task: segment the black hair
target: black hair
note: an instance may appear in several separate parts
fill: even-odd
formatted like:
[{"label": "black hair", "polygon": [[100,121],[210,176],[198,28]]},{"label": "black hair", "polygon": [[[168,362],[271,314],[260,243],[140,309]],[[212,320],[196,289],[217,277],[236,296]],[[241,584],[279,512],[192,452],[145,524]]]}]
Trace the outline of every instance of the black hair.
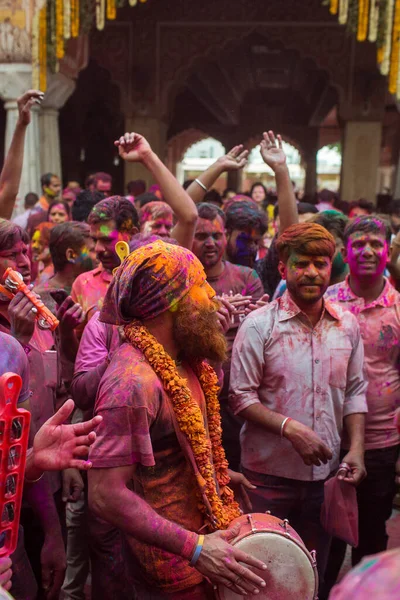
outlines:
[{"label": "black hair", "polygon": [[215,204],[206,202],[202,202],[197,205],[197,209],[199,217],[210,221],[214,221],[219,216],[222,220],[225,224],[226,217],[225,213]]},{"label": "black hair", "polygon": [[212,190],[207,191],[204,197],[204,202],[217,204],[221,207],[223,203],[222,198],[218,191],[214,189],[210,189]]},{"label": "black hair", "polygon": [[312,220],[313,223],[317,223],[323,227],[333,235],[344,241],[344,234],[346,226],[349,220],[344,214],[340,213],[336,213],[331,210],[318,213]]},{"label": "black hair", "polygon": [[135,202],[138,202],[140,208],[151,202],[160,201],[160,198],[158,197],[154,194],[150,192],[146,192],[139,195],[135,198]]},{"label": "black hair", "polygon": [[78,194],[74,203],[72,207],[72,218],[74,221],[78,221],[82,222],[87,220],[91,211],[95,205],[106,197],[104,193],[97,191],[84,190]]},{"label": "black hair", "polygon": [[46,173],[41,176],[41,185],[42,189],[44,186],[49,186],[51,182],[51,178],[54,177],[58,177],[58,176],[52,173]]},{"label": "black hair", "polygon": [[0,218],[0,251],[10,250],[17,243],[21,241],[28,245],[30,240],[28,233],[19,226],[12,222],[8,220]]},{"label": "black hair", "polygon": [[386,241],[390,244],[392,232],[389,223],[385,221],[381,218],[376,216],[365,215],[365,216],[356,217],[349,221],[344,231],[344,242],[346,246],[351,235],[356,232],[371,233],[385,236]]},{"label": "black hair", "polygon": [[86,223],[80,222],[70,221],[56,225],[52,230],[51,229],[49,247],[54,267],[55,273],[62,271],[68,263],[66,256],[66,251],[70,248],[78,253],[84,245],[86,239],[90,237],[90,228]]},{"label": "black hair", "polygon": [[38,202],[39,198],[37,194],[32,192],[30,192],[25,195],[24,202],[24,207],[27,209],[33,207]]},{"label": "black hair", "polygon": [[259,231],[262,236],[267,231],[268,225],[268,220],[267,215],[256,207],[253,201],[240,201],[236,202],[233,202],[226,212],[226,231],[240,230],[255,229]]},{"label": "black hair", "polygon": [[117,231],[131,232],[133,227],[140,228],[138,212],[133,204],[125,198],[120,196],[111,196],[97,203],[93,208],[88,218],[88,224],[96,224],[111,220],[115,221],[116,225]]}]

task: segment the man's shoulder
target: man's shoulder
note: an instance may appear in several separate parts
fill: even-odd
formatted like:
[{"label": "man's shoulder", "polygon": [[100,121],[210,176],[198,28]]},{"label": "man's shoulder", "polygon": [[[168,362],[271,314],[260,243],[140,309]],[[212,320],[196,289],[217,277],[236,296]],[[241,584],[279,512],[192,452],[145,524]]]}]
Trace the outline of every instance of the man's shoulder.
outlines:
[{"label": "man's shoulder", "polygon": [[12,354],[19,354],[23,355],[25,354],[21,346],[17,340],[11,335],[3,330],[0,330],[0,354],[3,359],[3,355]]},{"label": "man's shoulder", "polygon": [[160,381],[155,372],[146,360],[141,351],[134,347],[129,343],[122,343],[113,355],[110,364],[101,381],[101,385],[111,386],[116,389],[131,390],[133,394],[137,393],[139,389],[141,394],[149,394],[152,388],[161,386]]},{"label": "man's shoulder", "polygon": [[95,269],[81,273],[75,280],[73,284],[73,288],[74,288],[85,285],[86,284],[101,273],[101,269],[100,267],[96,267]]},{"label": "man's shoulder", "polygon": [[240,265],[235,264],[228,261],[224,261],[225,269],[226,273],[231,273],[245,281],[249,279],[249,278],[253,278],[259,280],[259,276],[256,270],[246,266]]},{"label": "man's shoulder", "polygon": [[329,286],[325,293],[325,298],[332,302],[344,302],[347,295],[348,285],[346,281],[343,281],[336,284]]}]

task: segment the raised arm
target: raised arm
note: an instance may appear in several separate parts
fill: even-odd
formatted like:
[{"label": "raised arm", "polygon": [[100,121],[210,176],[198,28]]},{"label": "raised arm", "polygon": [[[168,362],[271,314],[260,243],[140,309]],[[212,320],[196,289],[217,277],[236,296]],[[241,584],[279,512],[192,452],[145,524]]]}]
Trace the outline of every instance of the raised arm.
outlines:
[{"label": "raised arm", "polygon": [[248,151],[243,149],[243,145],[237,145],[230,150],[226,155],[221,157],[205,171],[199,175],[198,180],[193,181],[186,191],[196,204],[202,202],[206,193],[212,186],[222,173],[230,171],[236,171],[241,169],[247,164]]},{"label": "raised arm", "polygon": [[141,162],[149,171],[160,187],[164,200],[171,208],[177,220],[171,234],[182,246],[191,249],[193,244],[194,234],[198,216],[194,202],[172,174],[153,151],[145,138],[137,133],[124,133],[126,134],[114,143],[118,148],[120,157],[129,162]]},{"label": "raised arm", "polygon": [[289,226],[298,222],[298,214],[297,205],[289,172],[286,161],[286,156],[283,149],[281,136],[277,134],[277,141],[273,131],[264,132],[261,144],[261,155],[264,161],[273,171],[275,176],[279,210],[280,226],[280,234],[284,232]]},{"label": "raised arm", "polygon": [[43,98],[43,93],[36,90],[29,90],[17,100],[19,116],[11,143],[0,176],[0,217],[7,219],[11,218],[19,188],[22,170],[24,153],[24,148],[26,129],[30,122],[30,110],[33,104],[39,104]]}]

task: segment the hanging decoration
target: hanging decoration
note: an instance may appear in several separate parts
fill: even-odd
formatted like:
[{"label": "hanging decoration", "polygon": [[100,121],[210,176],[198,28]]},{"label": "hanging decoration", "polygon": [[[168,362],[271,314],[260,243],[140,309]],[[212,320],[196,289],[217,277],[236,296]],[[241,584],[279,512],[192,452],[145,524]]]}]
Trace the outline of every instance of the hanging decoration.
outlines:
[{"label": "hanging decoration", "polygon": [[330,14],[337,15],[339,23],[346,26],[349,32],[355,34],[359,42],[369,41],[376,44],[377,50],[377,60],[381,74],[388,77],[388,85],[390,93],[395,94],[400,101],[400,0],[323,0],[323,4],[329,7]]},{"label": "hanging decoration", "polygon": [[34,11],[32,23],[32,83],[34,88],[45,92],[47,85],[47,74],[58,72],[59,62],[65,55],[66,42],[71,38],[76,38],[82,35],[89,33],[94,24],[98,30],[104,29],[106,20],[115,20],[117,15],[117,8],[127,5],[134,6],[140,3],[144,3],[148,0],[107,0],[46,0],[42,8],[38,8]]}]

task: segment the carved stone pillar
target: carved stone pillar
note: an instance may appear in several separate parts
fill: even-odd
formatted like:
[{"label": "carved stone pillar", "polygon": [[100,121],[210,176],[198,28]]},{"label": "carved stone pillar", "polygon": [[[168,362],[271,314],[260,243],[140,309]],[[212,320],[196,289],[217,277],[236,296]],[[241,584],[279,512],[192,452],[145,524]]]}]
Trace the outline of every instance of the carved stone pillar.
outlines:
[{"label": "carved stone pillar", "polygon": [[[6,154],[10,145],[18,118],[17,98],[22,95],[25,91],[31,88],[32,74],[31,65],[22,63],[18,64],[14,63],[0,64],[0,96],[3,100],[6,113],[5,154]],[[34,192],[40,195],[40,172],[39,149],[40,145],[39,136],[39,107],[33,106],[31,112],[31,122],[27,128],[25,140],[25,145],[23,166],[20,185],[15,213],[20,212],[25,195],[29,192]]]},{"label": "carved stone pillar", "polygon": [[[167,145],[167,126],[160,118],[145,116],[137,116],[133,117],[126,117],[125,122],[125,132],[136,132],[144,136],[150,144],[153,150],[164,163],[166,159]],[[154,182],[150,174],[144,166],[139,163],[125,163],[125,184],[132,180],[143,179],[146,183],[147,188]]]},{"label": "carved stone pillar", "polygon": [[345,123],[344,138],[344,146],[342,166],[341,187],[341,198],[348,202],[362,198],[367,199],[375,203],[376,199],[378,169],[380,161],[380,157],[382,130],[382,122],[373,122],[349,121]]},{"label": "carved stone pillar", "polygon": [[56,73],[50,80],[41,109],[39,119],[40,143],[40,155],[41,173],[51,172],[62,178],[62,168],[60,154],[60,143],[58,117],[60,108],[62,107],[74,91],[76,84],[72,79],[61,73]]}]

